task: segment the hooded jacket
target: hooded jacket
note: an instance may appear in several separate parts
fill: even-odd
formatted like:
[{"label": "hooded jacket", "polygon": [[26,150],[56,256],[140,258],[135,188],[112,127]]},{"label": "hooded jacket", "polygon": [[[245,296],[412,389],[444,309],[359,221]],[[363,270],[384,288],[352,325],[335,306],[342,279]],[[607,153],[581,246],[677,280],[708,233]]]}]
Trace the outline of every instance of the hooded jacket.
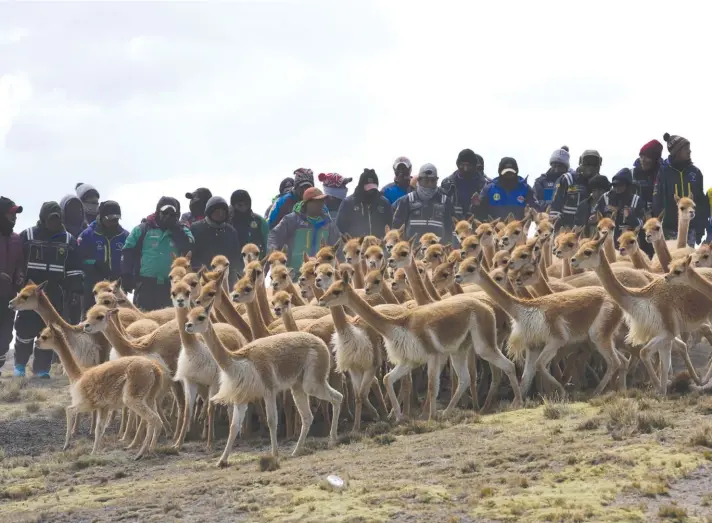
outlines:
[{"label": "hooded jacket", "polygon": [[25,277],[38,283],[47,281],[50,292],[57,296],[56,292],[79,294],[83,292],[83,273],[81,260],[78,254],[76,239],[67,231],[63,228],[58,232],[54,233],[49,231],[46,226],[47,219],[52,215],[57,214],[61,215],[61,209],[59,204],[55,202],[45,202],[41,208],[37,225],[24,230],[20,235],[23,246],[23,253],[26,264]]},{"label": "hooded jacket", "polygon": [[206,188],[199,188],[191,193],[186,193],[185,197],[189,200],[189,206],[190,212],[184,213],[181,217],[181,221],[188,225],[189,227],[194,223],[202,219],[206,216],[206,204],[212,196],[212,194],[210,190]]},{"label": "hooded jacket", "polygon": [[615,189],[612,189],[601,196],[594,208],[594,213],[600,212],[603,217],[611,218],[615,222],[616,226],[614,233],[614,240],[617,246],[619,236],[628,229],[633,229],[644,224],[645,202],[635,191],[633,184],[633,176],[630,169],[624,168],[617,173],[613,178],[613,183],[620,182],[627,184],[626,190],[622,193],[616,193]]},{"label": "hooded jacket", "polygon": [[15,203],[7,198],[0,197],[0,221],[4,220],[5,224],[0,231],[0,306],[5,306],[6,301],[13,297],[18,290],[22,287],[25,279],[24,275],[25,267],[22,241],[19,234],[12,231],[12,223],[8,223],[4,215],[11,207],[16,207]]},{"label": "hooded jacket", "polygon": [[469,212],[479,219],[485,221],[492,219],[500,218],[504,219],[511,213],[518,221],[524,217],[524,211],[527,205],[533,208],[537,208],[537,203],[534,197],[534,193],[532,189],[524,178],[517,176],[517,183],[513,189],[509,190],[505,189],[501,184],[501,180],[499,177],[494,179],[483,188],[479,196],[479,205],[473,205]]},{"label": "hooded jacket", "polygon": [[[219,254],[227,257],[230,263],[230,275],[229,282],[233,284],[238,270],[238,265],[241,260],[241,251],[237,232],[229,222],[229,208],[227,203],[222,197],[214,196],[207,202],[205,210],[206,217],[194,223],[190,228],[195,242],[191,263],[197,271],[204,265],[210,267],[212,259]],[[225,212],[225,221],[221,223],[215,222],[208,216],[218,208],[222,208]]]},{"label": "hooded jacket", "polygon": [[265,212],[264,217],[265,220],[268,220],[271,211],[275,203],[280,197],[284,195],[290,191],[294,188],[294,177],[288,177],[283,179],[280,183],[279,188],[279,194],[273,197],[269,206]]},{"label": "hooded jacket", "polygon": [[458,169],[450,175],[442,180],[441,187],[445,193],[449,195],[453,201],[454,208],[454,216],[458,219],[464,219],[470,208],[486,185],[493,181],[482,173],[474,172],[471,177],[464,177]]},{"label": "hooded jacket", "polygon": [[[252,211],[252,203],[251,198],[248,192],[243,190],[237,190],[232,193],[230,201],[231,209],[231,213],[230,222],[237,232],[240,252],[246,244],[251,243],[255,244],[260,250],[261,254],[266,254],[267,241],[269,230],[266,220]],[[250,210],[244,213],[238,213],[234,207],[238,201],[243,201],[249,204]],[[242,266],[242,259],[240,255],[239,265]]]},{"label": "hooded jacket", "polygon": [[[363,173],[353,194],[347,197],[342,203],[336,218],[336,226],[341,234],[349,234],[354,237],[359,237],[367,235],[373,235],[381,239],[385,234],[385,225],[391,226],[393,218],[393,209],[388,199],[376,190],[375,198],[369,199],[364,190],[364,186],[368,178],[368,173]],[[378,182],[376,177],[374,183]]]},{"label": "hooded jacket", "polygon": [[315,220],[310,219],[303,212],[292,212],[284,217],[269,233],[268,240],[268,251],[280,250],[287,245],[288,266],[296,270],[300,268],[303,261],[303,253],[310,257],[314,257],[320,248],[322,240],[329,245],[335,245],[340,236],[339,232],[335,224],[327,213]]},{"label": "hooded jacket", "polygon": [[[557,183],[562,174],[553,172],[550,168],[547,172],[539,176],[535,181],[533,188],[535,198],[539,206],[537,210],[541,212],[545,212],[547,207],[551,205],[553,201]],[[575,174],[575,169],[569,168],[567,173]]]},{"label": "hooded jacket", "polygon": [[655,168],[650,172],[644,172],[639,159],[636,159],[633,164],[633,170],[632,168],[634,190],[641,198],[644,202],[647,211],[652,212],[653,206],[653,199],[655,185],[662,165],[662,160],[660,160]]},{"label": "hooded jacket", "polygon": [[[85,214],[83,203],[79,197],[72,195],[66,195],[60,202],[62,220],[65,227],[75,238],[79,238],[82,232],[86,229],[88,225]],[[75,213],[67,212],[69,205],[77,206]]]},{"label": "hooded jacket", "polygon": [[573,227],[575,225],[577,213],[582,203],[588,201],[590,191],[588,185],[590,181],[576,171],[564,173],[558,180],[555,187],[554,198],[551,204],[550,213],[553,219],[558,219],[556,226],[557,229],[563,226]]},{"label": "hooded jacket", "polygon": [[116,279],[121,276],[121,262],[122,250],[129,235],[128,231],[119,226],[118,231],[110,233],[102,226],[101,222],[97,219],[88,226],[81,234],[77,241],[80,256],[82,260],[85,273],[85,289],[93,289],[94,284],[105,279]]},{"label": "hooded jacket", "polygon": [[161,224],[159,218],[160,208],[166,205],[172,205],[180,216],[180,204],[175,198],[167,197],[161,197],[156,207],[155,213],[150,215],[138,226],[131,231],[122,250],[121,269],[122,278],[126,278],[128,282],[134,281],[137,276],[155,280],[159,284],[164,284],[168,282],[168,276],[172,262],[172,255],[179,256],[184,255],[193,248],[194,240],[189,228],[177,221],[169,227]]},{"label": "hooded jacket", "polygon": [[702,238],[708,221],[710,217],[710,204],[703,188],[703,177],[701,171],[691,162],[684,166],[675,164],[670,157],[662,163],[654,190],[653,199],[653,214],[658,216],[665,211],[662,223],[665,232],[677,232],[678,222],[677,205],[675,201],[675,196],[692,198],[695,203],[695,217],[690,226],[690,231],[695,231],[698,241]]},{"label": "hooded jacket", "polygon": [[453,202],[450,196],[439,187],[434,196],[428,201],[421,200],[416,189],[398,200],[395,205],[395,210],[392,223],[394,228],[400,228],[402,224],[406,226],[406,238],[416,237],[416,241],[424,234],[430,232],[434,233],[440,237],[443,244],[451,243],[452,237],[452,218],[454,214]]}]

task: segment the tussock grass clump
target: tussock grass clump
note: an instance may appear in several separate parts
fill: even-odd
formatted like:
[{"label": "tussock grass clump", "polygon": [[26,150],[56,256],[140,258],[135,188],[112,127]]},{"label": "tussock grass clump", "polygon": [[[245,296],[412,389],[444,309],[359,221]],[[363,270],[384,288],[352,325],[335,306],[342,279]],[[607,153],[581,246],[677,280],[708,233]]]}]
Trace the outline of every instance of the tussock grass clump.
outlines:
[{"label": "tussock grass clump", "polygon": [[705,447],[712,448],[712,426],[707,426],[696,431],[691,438],[690,443],[694,446],[701,446]]},{"label": "tussock grass clump", "polygon": [[86,469],[91,467],[102,466],[106,465],[108,461],[104,459],[92,456],[83,456],[70,463],[70,468],[77,471]]},{"label": "tussock grass clump", "polygon": [[566,416],[570,413],[570,406],[563,402],[556,402],[545,399],[544,402],[543,414],[546,419],[552,420],[556,420],[561,419]]},{"label": "tussock grass clump", "polygon": [[667,419],[663,413],[659,412],[643,412],[637,414],[637,427],[639,432],[646,434],[652,433],[655,430],[660,430],[672,426],[672,423]]},{"label": "tussock grass clump", "polygon": [[687,513],[685,509],[676,505],[664,505],[659,508],[658,512],[658,516],[661,518],[670,519],[674,521],[687,521]]},{"label": "tussock grass clump", "polygon": [[279,469],[280,467],[278,459],[270,455],[265,455],[260,457],[258,463],[260,472],[275,471]]},{"label": "tussock grass clump", "polygon": [[599,428],[601,424],[602,420],[600,417],[596,416],[597,417],[592,417],[585,420],[579,424],[576,428],[577,431],[584,431],[595,430]]},{"label": "tussock grass clump", "polygon": [[41,408],[40,404],[36,402],[32,402],[25,405],[25,408],[28,413],[38,413]]},{"label": "tussock grass clump", "polygon": [[21,401],[21,389],[26,385],[26,379],[19,379],[15,380],[9,380],[0,382],[0,402],[5,403],[15,403]]},{"label": "tussock grass clump", "polygon": [[466,474],[470,474],[478,472],[481,469],[480,464],[474,461],[468,461],[460,469],[461,473]]},{"label": "tussock grass clump", "polygon": [[367,426],[364,432],[367,436],[372,437],[381,434],[387,433],[391,431],[392,427],[388,422],[384,421],[380,421]]},{"label": "tussock grass clump", "polygon": [[396,441],[396,437],[391,434],[382,434],[374,437],[372,440],[380,445],[389,445],[394,442]]}]

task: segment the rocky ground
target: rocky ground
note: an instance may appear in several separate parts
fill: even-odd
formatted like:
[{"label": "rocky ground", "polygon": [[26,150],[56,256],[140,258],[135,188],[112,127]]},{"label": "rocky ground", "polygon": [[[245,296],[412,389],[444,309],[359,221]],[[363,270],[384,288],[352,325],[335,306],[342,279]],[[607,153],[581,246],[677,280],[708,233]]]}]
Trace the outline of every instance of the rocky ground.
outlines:
[{"label": "rocky ground", "polygon": [[[426,521],[435,518],[440,521],[712,521],[712,397],[678,390],[664,401],[640,389],[596,398],[576,397],[569,403],[527,402],[527,408],[509,412],[504,402],[496,414],[479,416],[464,410],[437,422],[413,421],[397,425],[383,422],[366,424],[362,435],[349,435],[347,425],[340,428],[341,442],[331,449],[322,438],[310,437],[307,454],[289,458],[293,442],[281,441],[278,469],[262,471],[273,463],[263,458],[268,449],[268,439],[238,440],[227,469],[214,467],[224,444],[224,425],[215,449],[209,452],[199,440],[188,442],[181,454],[163,446],[152,456],[136,463],[115,438],[116,426],[108,428],[104,452],[92,457],[86,416],[68,452],[61,451],[65,429],[64,408],[68,401],[66,377],[56,376],[47,382],[0,377],[0,521],[179,521]],[[346,483],[337,490],[325,479],[335,473]]]}]

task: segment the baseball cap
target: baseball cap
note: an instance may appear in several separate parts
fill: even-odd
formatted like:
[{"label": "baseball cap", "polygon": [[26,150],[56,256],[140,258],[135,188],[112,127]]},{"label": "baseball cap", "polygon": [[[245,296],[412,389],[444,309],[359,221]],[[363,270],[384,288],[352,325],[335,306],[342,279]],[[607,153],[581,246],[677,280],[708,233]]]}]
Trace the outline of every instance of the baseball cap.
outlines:
[{"label": "baseball cap", "polygon": [[437,168],[431,163],[426,163],[420,167],[418,178],[437,178],[438,176],[437,172]]},{"label": "baseball cap", "polygon": [[404,165],[409,171],[412,167],[412,164],[410,160],[406,157],[405,156],[401,156],[397,158],[396,159],[393,164],[393,169],[395,170],[400,165]]},{"label": "baseball cap", "polygon": [[165,205],[160,208],[160,212],[164,212],[171,211],[175,213],[177,212],[176,208],[172,205]]},{"label": "baseball cap", "polygon": [[23,212],[23,207],[17,205],[14,201],[9,198],[0,195],[0,213],[4,214],[7,213],[15,214],[19,214]]},{"label": "baseball cap", "polygon": [[309,187],[304,191],[302,199],[305,203],[312,200],[321,200],[326,198],[326,196],[319,188],[313,187]]}]

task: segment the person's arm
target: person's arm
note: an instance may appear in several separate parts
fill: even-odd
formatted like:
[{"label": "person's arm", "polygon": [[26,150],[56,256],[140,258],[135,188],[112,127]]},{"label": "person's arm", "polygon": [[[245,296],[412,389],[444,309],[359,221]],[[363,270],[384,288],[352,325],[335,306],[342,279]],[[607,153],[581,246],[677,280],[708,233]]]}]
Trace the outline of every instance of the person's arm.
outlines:
[{"label": "person's arm", "polygon": [[701,171],[698,171],[693,187],[693,197],[695,204],[695,217],[694,221],[697,241],[700,242],[704,233],[710,217],[710,205],[709,200],[704,191],[703,178]]},{"label": "person's arm", "polygon": [[601,200],[593,204],[590,196],[580,203],[574,217],[574,225],[586,227],[590,224],[593,216],[595,220],[595,210],[598,206]]},{"label": "person's arm", "polygon": [[565,174],[560,176],[556,183],[555,193],[551,204],[551,208],[549,214],[552,219],[560,218],[569,187],[567,175]]},{"label": "person's arm", "polygon": [[25,282],[26,275],[25,274],[25,270],[26,266],[25,261],[25,255],[24,253],[22,236],[20,236],[20,242],[21,244],[19,249],[17,249],[16,256],[14,263],[14,273],[11,275],[13,279],[12,286],[13,286],[13,290],[18,291],[21,289]]},{"label": "person's arm", "polygon": [[647,205],[644,199],[639,196],[636,204],[631,211],[632,216],[630,221],[634,227],[643,226],[645,221],[645,213]]},{"label": "person's arm", "polygon": [[392,228],[398,229],[407,222],[409,208],[408,195],[405,195],[397,200],[394,205],[395,205],[395,211],[393,215],[392,224]]},{"label": "person's arm", "polygon": [[281,207],[285,202],[285,196],[280,196],[274,203],[269,213],[268,220],[268,225],[270,229],[274,229],[276,227],[278,218],[280,214]]},{"label": "person's arm", "polygon": [[277,250],[281,250],[284,246],[288,244],[289,234],[289,221],[285,216],[270,232],[268,238],[268,251],[271,252]]},{"label": "person's arm", "polygon": [[533,190],[534,194],[534,198],[541,204],[536,208],[538,212],[543,212],[546,210],[541,206],[545,206],[545,199],[544,190],[541,179],[537,178],[534,183]]},{"label": "person's arm", "polygon": [[540,210],[540,205],[538,201],[532,188],[528,187],[527,193],[525,199],[526,205],[536,210]]},{"label": "person's arm", "polygon": [[392,207],[386,198],[383,198],[381,203],[384,207],[384,226],[387,225],[392,228],[393,222],[393,217],[394,211]]},{"label": "person's arm", "polygon": [[180,255],[182,256],[186,254],[194,248],[195,242],[194,237],[190,229],[182,223],[178,222],[171,229],[172,238]]},{"label": "person's arm", "polygon": [[260,217],[259,224],[261,231],[263,240],[262,245],[257,245],[260,249],[262,256],[266,256],[269,252],[267,245],[267,241],[269,234],[269,227],[266,220]]},{"label": "person's arm", "polygon": [[444,245],[451,244],[452,240],[453,225],[452,220],[455,215],[454,206],[454,200],[451,194],[447,199],[445,207],[443,229],[443,237],[440,242]]},{"label": "person's arm", "polygon": [[138,248],[138,243],[143,231],[140,225],[133,228],[126,241],[122,250],[121,267],[122,287],[127,292],[131,292],[135,286],[135,278],[138,274],[140,269],[140,261],[141,253]]},{"label": "person's arm", "polygon": [[338,230],[346,232],[350,232],[348,226],[348,218],[347,214],[350,212],[352,205],[344,205],[345,200],[340,206],[335,220],[336,226]]},{"label": "person's arm", "polygon": [[62,286],[69,292],[74,295],[79,295],[83,294],[84,287],[83,289],[84,272],[82,268],[82,261],[78,249],[77,243],[75,238],[71,237],[69,244],[65,268],[65,279]]},{"label": "person's arm", "polygon": [[662,167],[658,172],[654,185],[653,192],[653,202],[652,211],[654,216],[659,217],[665,208],[665,194],[666,188],[664,180],[665,180]]},{"label": "person's arm", "polygon": [[488,194],[491,186],[487,183],[480,193],[476,194],[473,198],[472,204],[469,212],[478,219],[482,221],[489,221],[490,205]]}]

